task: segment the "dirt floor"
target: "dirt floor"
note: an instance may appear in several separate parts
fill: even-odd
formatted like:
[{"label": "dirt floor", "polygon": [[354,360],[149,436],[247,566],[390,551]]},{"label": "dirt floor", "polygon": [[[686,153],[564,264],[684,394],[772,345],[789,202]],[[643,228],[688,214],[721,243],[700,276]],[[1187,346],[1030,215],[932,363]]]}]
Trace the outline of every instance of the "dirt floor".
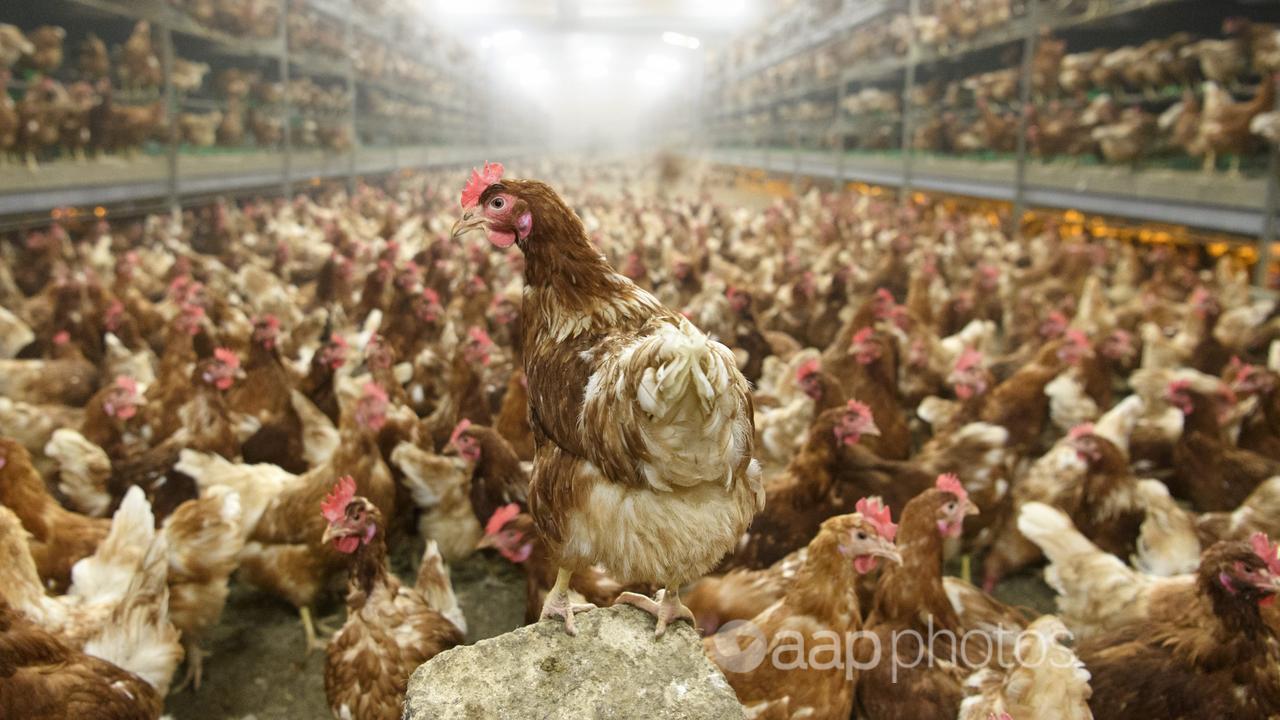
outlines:
[{"label": "dirt floor", "polygon": [[[204,684],[199,691],[187,690],[169,697],[165,711],[175,720],[315,720],[329,717],[323,686],[324,653],[306,654],[302,630],[296,611],[289,605],[241,584],[234,584],[222,622],[212,632],[204,648],[212,653],[206,660]],[[518,570],[499,558],[477,555],[451,569],[453,582],[468,622],[470,642],[501,634],[522,625],[524,610],[524,580]],[[1053,596],[1036,571],[1008,579],[995,593],[1004,602],[1042,612],[1053,611]],[[345,610],[336,596],[318,611],[323,623],[341,626]],[[407,556],[394,559],[400,576],[411,582],[410,560]],[[947,571],[959,574],[959,564],[952,562]]]},{"label": "dirt floor", "polygon": [[[322,652],[306,653],[301,621],[292,606],[244,585],[235,582],[221,623],[211,631],[204,648],[212,654],[205,661],[204,683],[199,691],[186,690],[168,697],[165,712],[175,720],[317,720],[330,717],[323,685],[324,657]],[[503,560],[477,554],[451,569],[454,586],[468,623],[469,642],[495,636],[521,626],[524,616],[524,579],[518,570]],[[336,628],[345,620],[345,609],[336,595],[317,611],[321,622]],[[409,559],[394,558],[396,570],[407,582],[412,582]]]}]

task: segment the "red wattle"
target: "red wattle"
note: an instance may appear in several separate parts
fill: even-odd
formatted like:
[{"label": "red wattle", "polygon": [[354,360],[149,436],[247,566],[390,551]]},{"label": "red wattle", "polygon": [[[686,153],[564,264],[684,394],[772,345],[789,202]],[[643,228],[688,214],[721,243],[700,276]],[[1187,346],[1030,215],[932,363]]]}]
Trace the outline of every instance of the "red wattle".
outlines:
[{"label": "red wattle", "polygon": [[506,232],[494,230],[488,231],[488,239],[496,247],[505,249],[511,247],[516,241],[516,234],[513,232]]}]

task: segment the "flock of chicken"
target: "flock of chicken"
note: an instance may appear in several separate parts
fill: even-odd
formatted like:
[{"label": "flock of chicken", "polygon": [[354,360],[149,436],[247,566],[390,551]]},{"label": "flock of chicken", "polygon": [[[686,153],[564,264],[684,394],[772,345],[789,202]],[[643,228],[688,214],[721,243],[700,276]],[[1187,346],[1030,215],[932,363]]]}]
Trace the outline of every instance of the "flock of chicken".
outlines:
[{"label": "flock of chicken", "polygon": [[[684,588],[683,598],[706,633],[743,619],[705,641],[752,718],[1268,718],[1280,712],[1275,615],[1266,606],[1280,588],[1280,560],[1266,535],[1280,534],[1280,358],[1266,356],[1280,329],[1274,302],[1253,300],[1244,270],[1227,260],[1202,271],[1193,252],[1063,236],[1056,226],[1012,243],[990,216],[927,203],[901,207],[869,197],[812,193],[757,211],[723,205],[709,192],[723,177],[663,199],[633,167],[554,170],[592,240],[620,272],[727,345],[752,388],[756,457],[763,465],[764,508],[716,571]],[[0,601],[0,716],[156,718],[185,655],[188,682],[200,684],[202,634],[219,621],[231,577],[295,605],[311,646],[326,648],[325,687],[335,717],[398,719],[409,673],[436,653],[463,642],[466,627],[446,567],[478,550],[496,551],[525,572],[528,621],[536,621],[557,578],[557,562],[528,507],[534,443],[522,346],[521,255],[449,238],[459,213],[454,176],[417,176],[345,193],[221,205],[143,222],[53,225],[0,244]],[[783,669],[775,653],[784,634],[817,648],[825,633],[859,637],[853,656],[872,643],[930,661]],[[1046,559],[1061,616],[1035,617],[988,595],[1001,579]],[[1038,647],[1050,662],[974,662],[954,652],[965,632],[984,633],[1003,647]],[[312,603],[346,578],[347,622],[325,643],[310,618]],[[594,567],[572,575],[573,602],[612,603],[630,586]],[[772,658],[751,669],[727,661],[748,627],[764,632]],[[417,535],[426,542],[416,580],[405,585],[386,567],[389,550],[410,547]],[[942,572],[945,558],[982,557],[982,589]],[[954,646],[899,642],[912,631],[949,631]]]},{"label": "flock of chicken", "polygon": [[[105,42],[92,32],[77,40],[74,68],[64,61],[67,32],[63,27],[43,26],[26,33],[14,25],[0,24],[0,164],[16,155],[34,170],[39,162],[59,155],[83,161],[88,154],[134,154],[146,141],[167,139],[170,120],[160,93],[165,77],[151,23],[140,20],[124,43],[111,52]],[[203,97],[187,100],[203,92],[211,65],[175,57],[171,76],[183,110],[174,115],[178,141],[195,148],[279,147],[284,137],[283,100],[302,116],[294,128],[293,141],[297,147],[314,147],[340,153],[350,151],[354,138],[349,115],[353,99],[342,82],[318,82],[297,73],[288,85],[263,78],[262,71],[233,67],[222,68],[214,76],[212,86],[219,109],[209,110]],[[351,55],[361,77],[387,82],[392,88],[403,83],[425,92],[444,89],[438,71],[365,32],[354,34],[349,52],[339,31],[337,55]],[[275,38],[279,8],[268,3],[224,0],[191,3],[193,16],[213,27],[253,37],[265,29]],[[289,12],[291,46],[303,51],[332,49],[324,39],[334,34],[323,30],[324,17],[300,4]],[[383,90],[369,90],[366,101],[371,116],[432,118],[435,110],[419,101],[394,100]],[[421,137],[420,129],[408,139]]]}]

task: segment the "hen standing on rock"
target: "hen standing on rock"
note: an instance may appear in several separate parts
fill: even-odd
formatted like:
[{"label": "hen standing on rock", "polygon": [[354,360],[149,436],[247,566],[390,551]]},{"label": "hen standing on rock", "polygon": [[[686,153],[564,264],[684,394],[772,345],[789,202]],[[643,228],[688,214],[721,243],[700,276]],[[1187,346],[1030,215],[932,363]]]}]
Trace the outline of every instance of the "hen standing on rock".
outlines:
[{"label": "hen standing on rock", "polygon": [[473,174],[461,197],[465,213],[454,227],[453,238],[482,227],[492,245],[505,249],[516,244],[524,254],[523,343],[535,453],[529,497],[535,524],[560,569],[541,616],[563,618],[567,632],[574,634],[573,613],[593,606],[571,603],[568,588],[572,574],[600,562],[623,584],[650,583],[664,587],[654,599],[626,592],[617,601],[638,606],[657,617],[657,636],[674,620],[693,618],[678,596],[678,587],[712,569],[733,547],[763,503],[761,472],[753,457],[753,411],[749,388],[730,351],[612,268],[588,239],[580,220],[549,186],[533,180],[502,180],[503,166],[489,163]]}]

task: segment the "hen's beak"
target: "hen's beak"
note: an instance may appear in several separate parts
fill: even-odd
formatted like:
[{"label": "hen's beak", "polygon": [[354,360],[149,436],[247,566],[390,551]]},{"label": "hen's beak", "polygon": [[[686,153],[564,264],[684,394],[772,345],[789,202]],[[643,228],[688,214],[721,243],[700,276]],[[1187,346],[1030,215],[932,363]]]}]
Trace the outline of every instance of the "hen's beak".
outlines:
[{"label": "hen's beak", "polygon": [[323,534],[321,540],[322,545],[328,544],[333,540],[353,534],[351,530],[345,527],[336,525],[328,525]]},{"label": "hen's beak", "polygon": [[485,534],[476,544],[475,547],[476,551],[495,548],[497,547],[496,540],[496,535]]},{"label": "hen's beak", "polygon": [[981,511],[977,505],[969,500],[964,501],[965,513],[966,516],[970,516],[979,515]]},{"label": "hen's beak", "polygon": [[863,435],[874,436],[880,436],[881,432],[877,425],[873,422],[868,423],[866,429],[862,433]]},{"label": "hen's beak", "polygon": [[869,555],[880,557],[897,564],[901,565],[903,561],[900,553],[896,546],[891,542],[883,538],[878,538],[876,546],[870,550]]},{"label": "hen's beak", "polygon": [[479,214],[476,209],[472,209],[466,211],[462,216],[454,225],[451,231],[451,241],[456,241],[468,233],[482,226],[485,221],[483,215]]}]

